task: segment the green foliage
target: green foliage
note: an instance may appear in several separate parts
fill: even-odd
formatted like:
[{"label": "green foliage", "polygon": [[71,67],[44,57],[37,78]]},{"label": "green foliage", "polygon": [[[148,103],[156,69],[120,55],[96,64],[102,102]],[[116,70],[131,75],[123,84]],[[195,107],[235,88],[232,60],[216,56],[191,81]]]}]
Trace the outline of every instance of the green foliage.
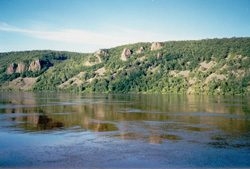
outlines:
[{"label": "green foliage", "polygon": [[[107,50],[107,54],[98,57],[94,54],[87,54],[68,52],[46,51],[30,51],[20,52],[0,53],[0,85],[19,77],[38,77],[37,83],[33,86],[33,90],[64,90],[73,92],[124,93],[167,93],[171,92],[176,93],[185,93],[192,90],[195,93],[222,94],[246,94],[250,93],[250,38],[226,38],[224,39],[210,39],[195,41],[174,41],[164,42],[161,49],[154,51],[150,51],[151,43],[139,43],[120,46],[113,48]],[[10,75],[6,74],[7,67],[12,63],[24,63],[27,65],[37,59],[41,59],[43,66],[42,70],[34,72],[26,71],[20,74],[16,73]],[[123,48],[128,48],[133,51],[132,55],[125,62],[120,59]],[[140,53],[135,52],[141,47],[145,49]],[[201,64],[211,65],[206,68],[202,68]],[[99,69],[106,69],[103,73],[99,73]]]}]

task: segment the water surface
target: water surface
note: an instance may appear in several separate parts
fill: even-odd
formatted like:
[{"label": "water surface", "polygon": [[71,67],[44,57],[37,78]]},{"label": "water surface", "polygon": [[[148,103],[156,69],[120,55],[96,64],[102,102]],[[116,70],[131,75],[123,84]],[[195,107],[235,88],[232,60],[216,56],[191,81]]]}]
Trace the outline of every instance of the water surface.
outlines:
[{"label": "water surface", "polygon": [[1,92],[0,97],[0,167],[7,168],[121,168],[240,168],[250,168],[250,98],[237,96],[224,97],[220,96],[167,95],[145,95],[141,94],[119,95],[80,95],[60,93],[15,93]]}]

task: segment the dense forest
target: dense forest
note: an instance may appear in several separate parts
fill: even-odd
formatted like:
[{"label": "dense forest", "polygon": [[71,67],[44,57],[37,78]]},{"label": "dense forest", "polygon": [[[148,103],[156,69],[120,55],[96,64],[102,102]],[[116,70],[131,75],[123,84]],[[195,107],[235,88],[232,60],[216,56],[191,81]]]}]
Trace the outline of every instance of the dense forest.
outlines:
[{"label": "dense forest", "polygon": [[0,53],[0,86],[1,90],[22,90],[45,91],[63,91],[89,93],[159,93],[218,94],[228,94],[232,95],[237,94],[250,94],[250,38],[225,38],[223,39],[213,39],[182,41],[176,41],[130,44],[108,49],[101,49],[93,53],[80,53],[57,51],[31,51]]}]

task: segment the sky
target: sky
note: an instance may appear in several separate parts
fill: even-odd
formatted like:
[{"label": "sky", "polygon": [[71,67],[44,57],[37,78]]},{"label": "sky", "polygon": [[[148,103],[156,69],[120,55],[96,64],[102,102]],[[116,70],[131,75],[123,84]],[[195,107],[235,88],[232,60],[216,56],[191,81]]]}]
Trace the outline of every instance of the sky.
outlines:
[{"label": "sky", "polygon": [[31,50],[44,50],[44,49],[80,52],[92,52],[102,48],[108,48],[130,43],[178,40],[194,40],[212,38],[250,37],[250,0],[0,0],[0,52]]}]

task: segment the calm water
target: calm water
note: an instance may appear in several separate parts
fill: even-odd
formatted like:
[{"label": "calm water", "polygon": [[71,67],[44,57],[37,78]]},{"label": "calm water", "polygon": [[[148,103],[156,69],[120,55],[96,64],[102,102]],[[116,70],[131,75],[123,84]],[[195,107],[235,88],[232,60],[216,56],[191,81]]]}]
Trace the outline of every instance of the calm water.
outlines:
[{"label": "calm water", "polygon": [[58,93],[11,93],[1,92],[0,97],[0,167],[7,168],[205,168],[250,168],[250,97],[189,96],[185,95],[78,95]]}]

